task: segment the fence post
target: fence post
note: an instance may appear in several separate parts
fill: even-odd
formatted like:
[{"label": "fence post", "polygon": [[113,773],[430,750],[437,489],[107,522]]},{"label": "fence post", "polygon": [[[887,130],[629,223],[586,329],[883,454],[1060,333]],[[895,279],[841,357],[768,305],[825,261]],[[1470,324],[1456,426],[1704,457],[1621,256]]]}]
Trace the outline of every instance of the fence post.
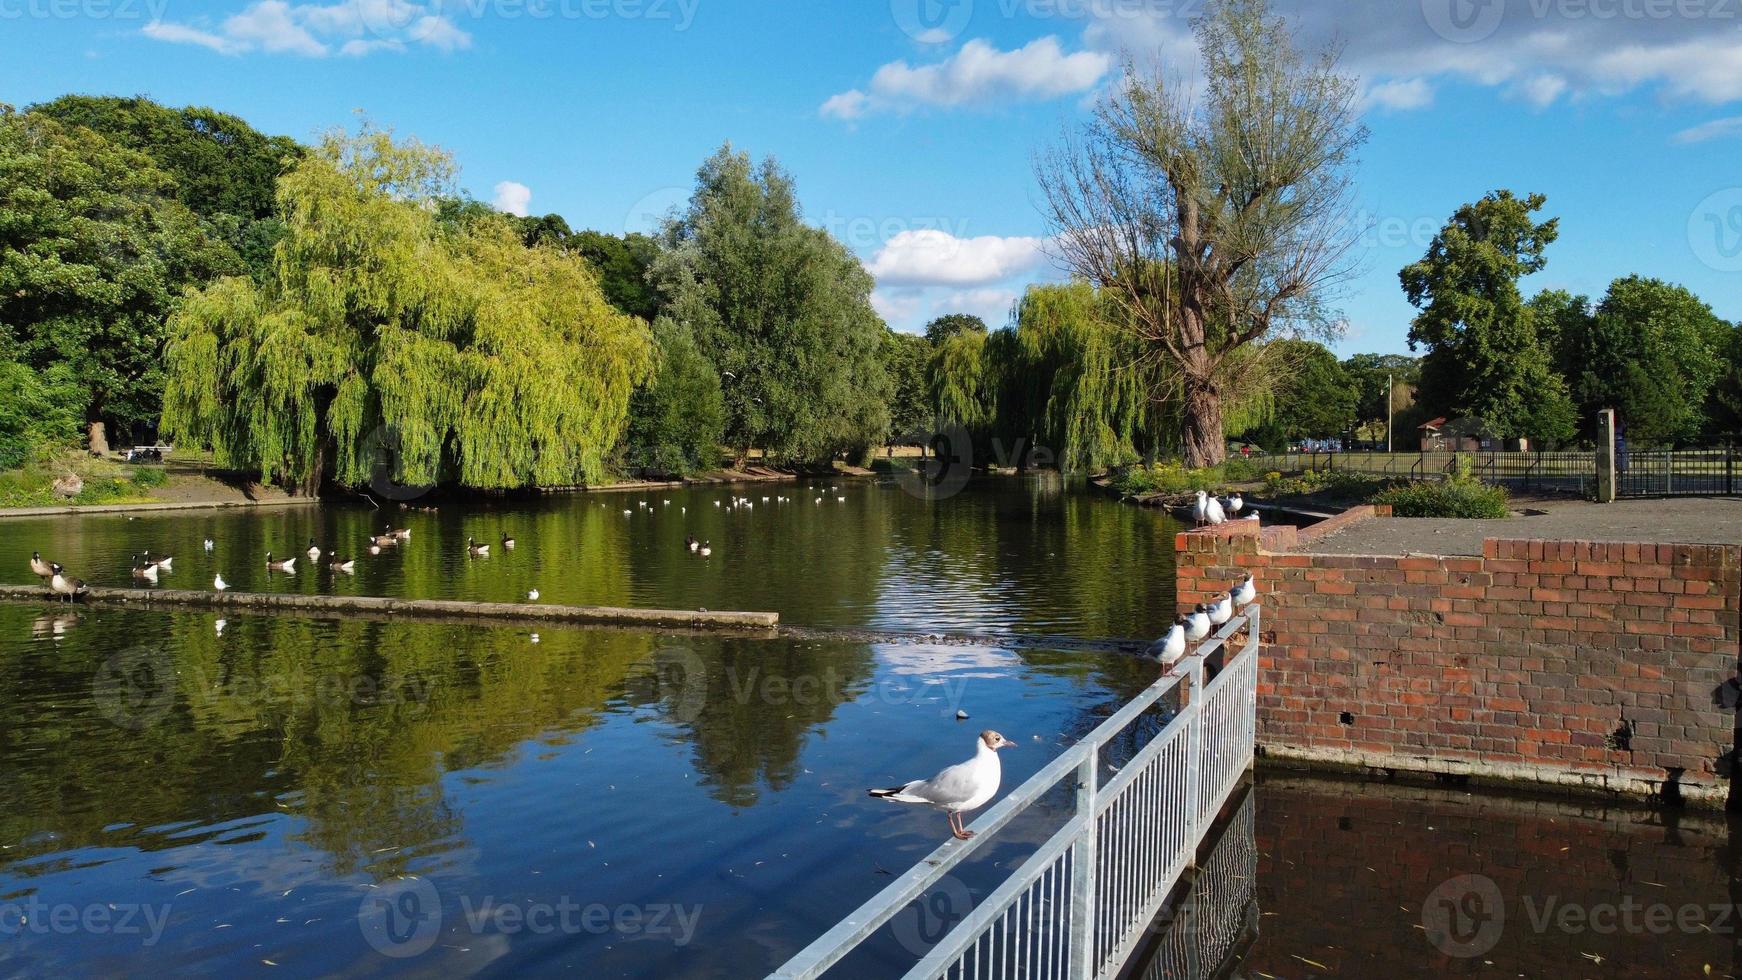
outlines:
[{"label": "fence post", "polygon": [[1603,409],[1598,414],[1598,426],[1595,459],[1596,498],[1598,503],[1613,503],[1617,496],[1617,474],[1615,413],[1613,409]]},{"label": "fence post", "polygon": [[1095,903],[1097,850],[1096,845],[1097,828],[1096,809],[1099,745],[1090,743],[1084,761],[1079,765],[1076,798],[1076,813],[1086,824],[1073,846],[1070,932],[1071,938],[1067,974],[1073,980],[1087,980],[1094,975]]},{"label": "fence post", "polygon": [[1727,445],[1725,451],[1725,495],[1734,495],[1734,476],[1735,446]]}]

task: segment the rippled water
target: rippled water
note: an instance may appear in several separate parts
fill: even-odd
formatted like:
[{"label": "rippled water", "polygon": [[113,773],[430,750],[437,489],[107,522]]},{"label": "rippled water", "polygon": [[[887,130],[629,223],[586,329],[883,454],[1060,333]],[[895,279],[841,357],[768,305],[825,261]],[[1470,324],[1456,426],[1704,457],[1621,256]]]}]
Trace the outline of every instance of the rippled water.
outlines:
[{"label": "rippled water", "polygon": [[[1015,786],[1155,676],[1134,659],[1000,647],[673,636],[628,631],[528,630],[329,619],[177,613],[6,604],[0,616],[0,975],[276,971],[284,975],[578,972],[588,976],[756,976],[776,966],[944,839],[943,816],[866,798],[864,789],[926,774],[969,755],[979,727],[996,727],[1020,744],[1005,754],[1005,787]],[[1171,604],[1171,524],[1157,515],[1038,481],[997,481],[944,501],[925,501],[864,481],[816,503],[817,486],[745,490],[757,506],[727,511],[732,490],[555,498],[535,505],[380,514],[367,507],[4,522],[4,580],[30,581],[24,558],[39,549],[94,583],[130,585],[129,554],[147,549],[177,556],[164,586],[204,588],[217,570],[237,589],[511,599],[536,586],[545,601],[778,610],[793,625],[1136,636],[1153,632]],[[348,552],[390,520],[414,529],[407,547],[361,561],[355,577],[316,568],[268,575],[263,552],[300,552],[310,536]],[[981,893],[1069,804],[1061,799],[964,872],[956,887]],[[852,968],[857,975],[884,976],[925,938],[911,926],[881,938]],[[515,535],[515,551],[469,560],[465,536],[494,541]],[[716,553],[704,561],[681,548],[685,532],[711,539]]]},{"label": "rippled water", "polygon": [[[516,600],[536,587],[543,602],[776,611],[792,625],[1036,633],[1096,637],[1154,637],[1172,620],[1174,521],[1156,511],[1126,506],[1047,477],[986,480],[947,500],[922,500],[888,480],[817,484],[774,483],[662,492],[560,496],[529,504],[440,505],[436,511],[376,510],[364,504],[303,508],[5,521],[0,527],[0,582],[34,582],[24,559],[37,549],[93,584],[132,586],[130,555],[148,550],[177,558],[161,587],[209,589],[215,571],[235,590],[501,600]],[[335,573],[301,558],[311,536],[321,547],[359,558],[355,575]],[[390,525],[412,529],[409,545],[371,557],[364,552],[368,536]],[[263,564],[267,553],[300,556],[295,575],[268,572]],[[686,552],[683,539],[690,534],[710,542],[714,553],[705,560]],[[467,537],[492,545],[489,558],[468,558]],[[502,536],[514,536],[518,548],[504,552]],[[750,497],[751,507],[731,507],[733,497]],[[208,536],[216,543],[209,557],[200,545]]]}]

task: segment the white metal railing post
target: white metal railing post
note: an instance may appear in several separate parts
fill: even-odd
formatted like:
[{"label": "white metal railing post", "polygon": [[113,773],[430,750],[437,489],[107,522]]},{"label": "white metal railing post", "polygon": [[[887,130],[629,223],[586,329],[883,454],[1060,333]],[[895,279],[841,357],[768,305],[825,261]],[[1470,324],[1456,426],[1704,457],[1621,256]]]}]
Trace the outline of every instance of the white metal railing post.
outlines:
[{"label": "white metal railing post", "polygon": [[1187,736],[1187,803],[1185,816],[1187,839],[1191,844],[1191,852],[1187,862],[1189,867],[1196,867],[1195,845],[1200,838],[1199,813],[1201,803],[1205,716],[1204,707],[1204,657],[1199,655],[1192,658],[1187,683],[1184,687],[1188,700],[1189,718]]},{"label": "white metal railing post", "polygon": [[1095,972],[1094,930],[1098,822],[1097,817],[1098,761],[1099,745],[1092,741],[1086,747],[1088,751],[1078,770],[1076,797],[1076,817],[1085,823],[1072,848],[1070,943],[1067,972],[1071,980],[1089,980]]}]

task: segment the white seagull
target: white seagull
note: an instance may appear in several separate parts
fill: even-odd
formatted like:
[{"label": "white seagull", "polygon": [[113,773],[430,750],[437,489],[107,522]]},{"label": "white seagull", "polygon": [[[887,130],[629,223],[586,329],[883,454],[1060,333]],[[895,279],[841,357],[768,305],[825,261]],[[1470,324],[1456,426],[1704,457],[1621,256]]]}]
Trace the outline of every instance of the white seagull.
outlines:
[{"label": "white seagull", "polygon": [[529,602],[537,602],[540,597],[540,593],[538,589],[534,588],[527,593],[527,598]]},{"label": "white seagull", "polygon": [[1234,614],[1234,605],[1231,594],[1224,594],[1219,600],[1209,607],[1208,616],[1212,626],[1223,626],[1232,619]]},{"label": "white seagull", "polygon": [[1226,509],[1229,516],[1232,517],[1240,515],[1244,508],[1244,500],[1241,494],[1236,492],[1230,495]]},{"label": "white seagull", "polygon": [[1148,650],[1148,655],[1169,669],[1182,658],[1186,650],[1186,617],[1180,617],[1164,637],[1151,644]]},{"label": "white seagull", "polygon": [[1252,575],[1248,573],[1241,582],[1232,589],[1230,594],[1235,605],[1243,607],[1255,601],[1256,597],[1255,583]]},{"label": "white seagull", "polygon": [[228,584],[222,578],[221,574],[215,574],[213,582],[213,586],[215,590],[220,592],[224,591],[228,588]]},{"label": "white seagull", "polygon": [[1001,766],[996,752],[1016,744],[995,731],[985,730],[977,738],[975,756],[968,761],[946,768],[929,779],[912,781],[898,787],[870,790],[868,795],[897,802],[930,805],[946,811],[953,836],[966,841],[974,835],[961,825],[962,813],[981,807],[997,793],[1001,778]]},{"label": "white seagull", "polygon": [[1185,617],[1186,625],[1186,638],[1188,642],[1195,643],[1204,639],[1210,634],[1212,627],[1207,607],[1202,604],[1198,604],[1193,611]]},{"label": "white seagull", "polygon": [[1220,503],[1209,495],[1206,491],[1200,490],[1196,494],[1197,500],[1193,510],[1194,519],[1199,526],[1220,524],[1226,521],[1226,515]]}]

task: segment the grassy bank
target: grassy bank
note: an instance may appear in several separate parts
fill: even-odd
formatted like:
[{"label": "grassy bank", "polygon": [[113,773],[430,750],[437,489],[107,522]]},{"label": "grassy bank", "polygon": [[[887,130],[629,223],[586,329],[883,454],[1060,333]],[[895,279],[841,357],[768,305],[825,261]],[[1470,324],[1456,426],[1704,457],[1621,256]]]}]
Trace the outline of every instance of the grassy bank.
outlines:
[{"label": "grassy bank", "polygon": [[[45,459],[34,460],[19,468],[0,471],[0,508],[105,505],[154,502],[154,492],[168,482],[168,475],[162,467],[128,465],[93,458],[83,453],[67,453]],[[79,493],[71,497],[61,496],[54,488],[55,481],[70,475],[78,476],[83,485]]]}]

